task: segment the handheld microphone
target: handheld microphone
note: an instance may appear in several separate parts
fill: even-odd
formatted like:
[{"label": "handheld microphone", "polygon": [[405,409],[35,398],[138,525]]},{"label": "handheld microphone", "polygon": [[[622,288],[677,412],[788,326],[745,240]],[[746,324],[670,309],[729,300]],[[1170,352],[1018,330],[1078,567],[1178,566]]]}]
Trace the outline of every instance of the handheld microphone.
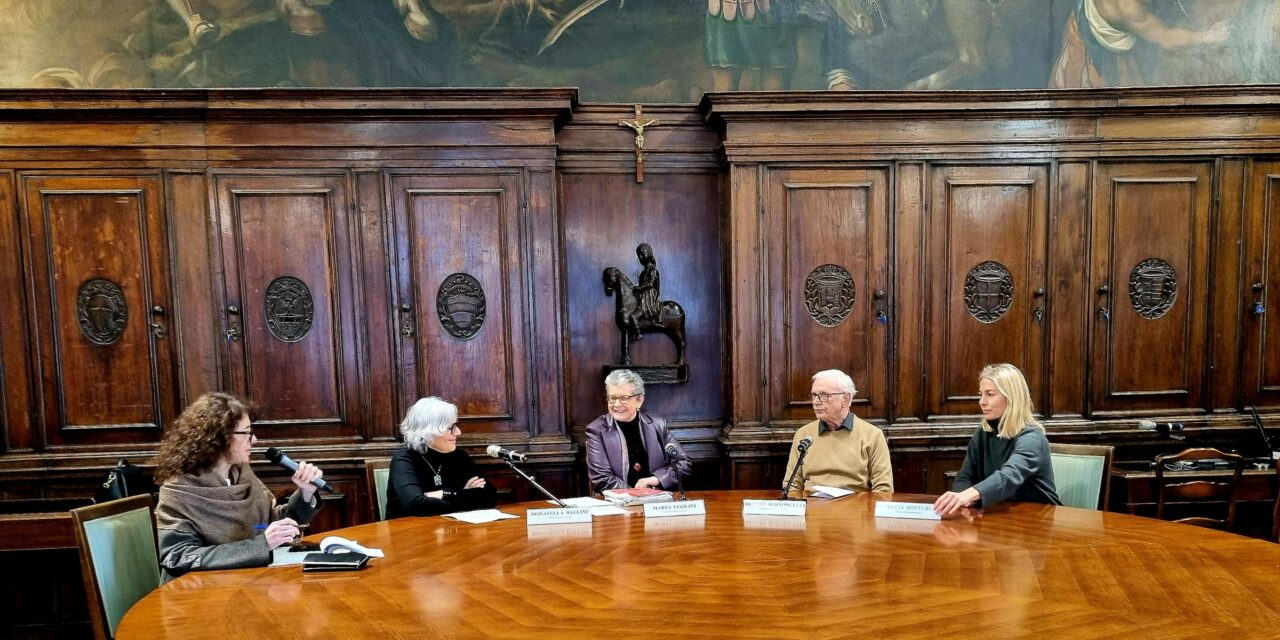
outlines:
[{"label": "handheld microphone", "polygon": [[664,451],[668,465],[671,469],[677,480],[677,485],[681,495],[681,500],[687,500],[680,473],[674,462],[683,458],[680,450],[678,446],[675,442],[670,442],[665,446]]},{"label": "handheld microphone", "polygon": [[512,451],[504,449],[498,445],[490,445],[486,448],[486,452],[489,456],[513,462],[525,462],[527,458],[527,454]]},{"label": "handheld microphone", "polygon": [[782,492],[781,499],[785,500],[789,499],[789,491],[793,484],[795,477],[802,466],[806,454],[808,449],[813,443],[813,438],[810,436],[806,436],[796,445],[797,453],[797,458],[796,465],[793,467],[791,475],[784,486]]},{"label": "handheld microphone", "polygon": [[[292,472],[296,472],[299,466],[296,462],[292,460],[282,451],[274,447],[270,447],[265,453],[268,460]],[[332,493],[336,492],[333,488],[321,478],[317,478],[309,483],[317,488]]]}]

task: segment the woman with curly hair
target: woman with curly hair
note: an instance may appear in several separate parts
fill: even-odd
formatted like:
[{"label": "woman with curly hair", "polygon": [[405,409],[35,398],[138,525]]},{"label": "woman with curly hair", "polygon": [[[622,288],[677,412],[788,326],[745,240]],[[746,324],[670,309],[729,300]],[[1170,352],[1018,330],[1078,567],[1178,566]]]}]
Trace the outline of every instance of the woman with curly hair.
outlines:
[{"label": "woman with curly hair", "polygon": [[308,523],[319,509],[312,481],[323,476],[318,467],[302,461],[291,479],[298,488],[284,506],[276,506],[273,493],[252,473],[249,463],[250,450],[256,440],[251,427],[251,408],[243,401],[227,393],[205,393],[183,411],[166,435],[157,456],[156,480],[160,487],[156,515],[164,582],[190,571],[265,566],[271,562],[272,550],[295,539],[300,534],[299,523]]}]

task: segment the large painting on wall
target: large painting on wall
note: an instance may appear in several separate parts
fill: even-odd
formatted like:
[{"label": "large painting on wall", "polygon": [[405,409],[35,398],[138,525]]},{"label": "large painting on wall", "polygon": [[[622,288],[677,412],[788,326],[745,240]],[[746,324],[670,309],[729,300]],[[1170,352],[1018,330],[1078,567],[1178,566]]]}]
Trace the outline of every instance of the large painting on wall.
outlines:
[{"label": "large painting on wall", "polygon": [[1280,0],[0,0],[0,87],[507,87],[578,86],[584,100],[602,102],[693,102],[706,91],[770,89],[816,90],[1008,89],[1270,83],[1280,81]]}]

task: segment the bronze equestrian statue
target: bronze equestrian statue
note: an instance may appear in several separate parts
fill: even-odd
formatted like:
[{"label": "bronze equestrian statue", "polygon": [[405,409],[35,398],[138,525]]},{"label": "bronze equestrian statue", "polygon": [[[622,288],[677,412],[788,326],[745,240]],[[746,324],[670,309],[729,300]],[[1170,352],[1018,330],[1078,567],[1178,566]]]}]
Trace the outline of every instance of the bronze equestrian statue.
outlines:
[{"label": "bronze equestrian statue", "polygon": [[641,285],[637,286],[615,266],[604,269],[603,278],[605,295],[615,295],[615,321],[622,334],[621,351],[621,364],[630,365],[630,342],[641,339],[645,333],[661,333],[667,335],[676,346],[676,365],[685,364],[685,312],[679,303],[669,300],[658,301],[659,287],[658,274],[652,248],[647,244],[641,244],[637,249],[637,254],[644,267],[641,277]]}]

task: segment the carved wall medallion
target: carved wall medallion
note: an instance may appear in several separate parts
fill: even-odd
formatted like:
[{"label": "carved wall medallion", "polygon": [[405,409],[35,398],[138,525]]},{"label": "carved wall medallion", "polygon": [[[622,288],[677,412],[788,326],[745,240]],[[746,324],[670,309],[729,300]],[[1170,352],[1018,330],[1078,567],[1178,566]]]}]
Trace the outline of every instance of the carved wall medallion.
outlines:
[{"label": "carved wall medallion", "polygon": [[80,287],[77,294],[77,318],[82,334],[93,343],[105,346],[113,344],[120,339],[127,325],[128,315],[122,287],[109,280],[96,278],[85,281]]},{"label": "carved wall medallion", "polygon": [[966,276],[964,287],[964,300],[967,310],[974,318],[983,323],[994,323],[1009,309],[1012,299],[1014,286],[1012,275],[1004,265],[995,261],[986,261],[972,268]]},{"label": "carved wall medallion", "polygon": [[312,325],[314,317],[314,298],[306,284],[301,280],[292,276],[281,276],[271,281],[264,294],[264,310],[268,329],[274,337],[284,342],[298,342],[306,336]]},{"label": "carved wall medallion", "polygon": [[833,264],[824,264],[814,269],[806,278],[804,293],[806,306],[811,316],[816,322],[825,327],[834,327],[844,320],[852,310],[856,295],[852,275],[843,267]]},{"label": "carved wall medallion", "polygon": [[1138,313],[1146,319],[1158,319],[1167,313],[1176,299],[1177,291],[1176,272],[1170,264],[1158,258],[1151,258],[1141,262],[1133,268],[1130,274],[1129,285],[1129,293],[1131,302]]},{"label": "carved wall medallion", "polygon": [[486,299],[481,284],[472,276],[466,273],[454,273],[445,278],[438,290],[436,304],[438,317],[443,327],[450,336],[461,340],[465,340],[475,336],[483,326],[486,315]]}]

